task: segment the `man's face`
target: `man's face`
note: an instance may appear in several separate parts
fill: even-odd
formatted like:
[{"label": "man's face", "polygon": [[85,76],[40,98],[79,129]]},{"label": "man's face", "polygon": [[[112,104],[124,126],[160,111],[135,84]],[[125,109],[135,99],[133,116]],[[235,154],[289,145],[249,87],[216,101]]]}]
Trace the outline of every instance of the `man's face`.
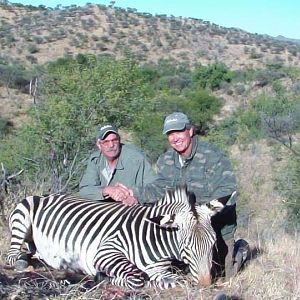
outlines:
[{"label": "man's face", "polygon": [[120,139],[118,135],[114,133],[109,133],[103,140],[99,140],[97,141],[97,145],[99,149],[105,157],[109,160],[113,160],[117,158],[119,156],[121,148],[120,145]]},{"label": "man's face", "polygon": [[190,156],[192,149],[192,142],[193,130],[191,127],[190,129],[186,129],[179,131],[172,131],[168,133],[167,134],[167,138],[169,143],[171,147],[181,155],[186,157]]}]

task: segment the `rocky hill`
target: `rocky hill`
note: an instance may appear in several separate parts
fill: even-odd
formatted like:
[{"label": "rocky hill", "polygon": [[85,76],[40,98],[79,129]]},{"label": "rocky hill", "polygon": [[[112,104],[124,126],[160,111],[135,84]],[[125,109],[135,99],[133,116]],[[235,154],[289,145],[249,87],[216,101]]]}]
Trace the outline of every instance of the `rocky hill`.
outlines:
[{"label": "rocky hill", "polygon": [[110,6],[88,4],[82,8],[75,5],[50,9],[43,6],[35,7],[9,3],[0,5],[1,24],[0,29],[1,51],[1,59],[7,61],[19,59],[30,64],[39,64],[56,59],[61,56],[82,53],[104,54],[120,57],[130,53],[141,62],[156,62],[162,59],[168,59],[180,61],[192,65],[201,63],[205,65],[216,62],[223,62],[231,68],[236,69],[247,67],[261,67],[271,61],[279,61],[289,65],[299,65],[300,55],[300,44],[287,40],[279,40],[266,35],[252,34],[237,28],[227,28],[199,19],[178,17],[163,15],[152,15],[148,13],[142,13],[133,8],[126,9]]}]

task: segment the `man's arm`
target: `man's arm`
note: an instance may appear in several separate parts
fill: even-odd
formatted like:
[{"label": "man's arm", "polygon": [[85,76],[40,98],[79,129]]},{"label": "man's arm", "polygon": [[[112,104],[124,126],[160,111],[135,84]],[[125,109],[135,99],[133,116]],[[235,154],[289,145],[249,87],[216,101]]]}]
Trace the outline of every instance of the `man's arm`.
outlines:
[{"label": "man's arm", "polygon": [[135,199],[132,196],[132,191],[125,186],[119,183],[109,186],[102,186],[97,170],[98,166],[94,162],[90,158],[85,172],[80,182],[79,188],[80,190],[79,192],[81,197],[94,200],[103,200],[109,198],[122,202],[125,204],[133,204]]},{"label": "man's arm", "polygon": [[90,157],[85,172],[86,173],[84,173],[79,185],[79,193],[81,197],[94,200],[103,200],[104,198],[102,194],[102,189],[100,179],[97,171],[97,167],[96,165]]},{"label": "man's arm", "polygon": [[163,155],[161,155],[158,160],[155,167],[156,171],[155,174],[154,179],[145,186],[144,191],[144,195],[143,199],[144,199],[143,203],[153,203],[161,199],[165,196],[166,189],[171,188],[172,188],[174,183],[171,177],[170,178],[163,172],[165,164],[164,165],[165,158],[164,160]]},{"label": "man's arm", "polygon": [[136,174],[134,175],[135,177],[135,187],[133,187],[133,192],[134,196],[138,199],[140,203],[145,203],[146,192],[147,188],[148,185],[155,181],[156,177],[156,175],[150,163],[146,157],[144,156],[141,160]]},{"label": "man's arm", "polygon": [[[236,178],[234,173],[230,162],[229,157],[220,151],[216,152],[212,152],[208,160],[207,165],[207,176],[209,188],[210,196],[211,199],[219,198],[225,196],[229,195],[234,192],[237,188]],[[233,197],[227,205],[231,205],[235,203],[236,197]]]}]

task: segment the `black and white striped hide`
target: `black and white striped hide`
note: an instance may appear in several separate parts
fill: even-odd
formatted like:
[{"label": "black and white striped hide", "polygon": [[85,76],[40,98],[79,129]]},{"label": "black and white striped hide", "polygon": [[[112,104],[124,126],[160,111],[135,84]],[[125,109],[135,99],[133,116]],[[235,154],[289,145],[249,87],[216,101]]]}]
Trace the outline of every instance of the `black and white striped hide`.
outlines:
[{"label": "black and white striped hide", "polygon": [[185,188],[180,187],[172,191],[168,191],[164,198],[152,207],[137,205],[129,207],[117,202],[93,201],[78,198],[68,195],[51,195],[46,197],[34,196],[28,197],[18,204],[10,217],[9,222],[11,233],[11,245],[6,260],[13,266],[22,255],[21,247],[26,242],[31,245],[30,249],[36,249],[35,255],[53,268],[85,273],[94,276],[105,274],[113,284],[124,286],[135,289],[150,285],[165,288],[173,287],[181,282],[181,277],[171,271],[170,265],[173,260],[181,261],[189,265],[194,282],[204,285],[210,284],[210,269],[212,257],[212,249],[215,242],[215,235],[210,223],[211,216],[222,209],[223,204],[215,199],[207,205],[197,205],[189,199]]}]

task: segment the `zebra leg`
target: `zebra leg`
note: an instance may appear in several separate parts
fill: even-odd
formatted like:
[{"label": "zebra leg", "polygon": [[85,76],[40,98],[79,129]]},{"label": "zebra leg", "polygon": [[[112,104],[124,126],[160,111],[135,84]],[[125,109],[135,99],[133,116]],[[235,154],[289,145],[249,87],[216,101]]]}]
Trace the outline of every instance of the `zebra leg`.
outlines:
[{"label": "zebra leg", "polygon": [[150,280],[149,285],[153,287],[157,287],[161,289],[164,289],[173,288],[178,285],[179,285],[184,282],[183,277],[176,273],[173,267],[173,272],[172,270],[172,261],[168,260],[164,260],[152,264],[147,266],[145,271],[148,275]]},{"label": "zebra leg", "polygon": [[31,223],[29,213],[25,206],[20,203],[10,216],[9,225],[11,232],[11,239],[10,248],[8,252],[6,260],[9,265],[14,266],[17,270],[21,271],[28,267],[28,258],[26,253],[22,251],[22,247],[27,237],[31,236]]},{"label": "zebra leg", "polygon": [[34,242],[32,241],[26,241],[25,244],[25,249],[26,247],[28,251],[26,252],[21,251],[16,260],[15,265],[15,269],[19,271],[22,271],[26,269],[29,265],[29,262],[31,265],[32,261],[32,257],[36,252],[36,247]]},{"label": "zebra leg", "polygon": [[145,281],[149,280],[148,275],[144,272],[139,269],[132,263],[126,258],[124,254],[115,249],[110,248],[102,249],[98,253],[94,261],[94,265],[97,271],[96,279],[104,279],[103,274],[107,276],[110,282],[115,285],[127,287],[131,289],[138,289],[144,287]]}]

